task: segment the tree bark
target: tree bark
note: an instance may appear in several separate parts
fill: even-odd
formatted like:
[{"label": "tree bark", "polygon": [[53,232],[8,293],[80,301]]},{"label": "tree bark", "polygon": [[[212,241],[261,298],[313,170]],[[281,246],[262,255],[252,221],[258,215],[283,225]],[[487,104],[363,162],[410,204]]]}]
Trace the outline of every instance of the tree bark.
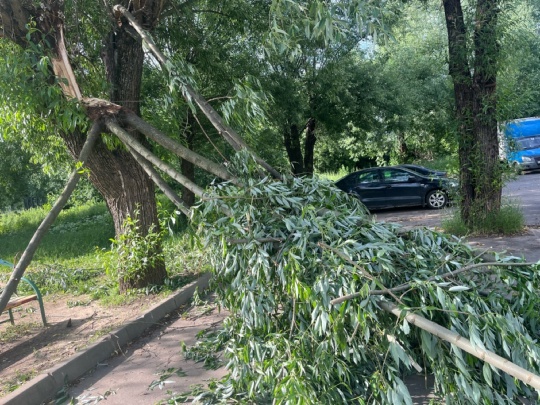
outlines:
[{"label": "tree bark", "polygon": [[474,36],[475,53],[473,82],[474,94],[473,105],[474,129],[477,139],[478,160],[476,166],[479,173],[476,192],[478,201],[481,208],[478,214],[484,219],[485,214],[498,211],[501,205],[502,185],[502,175],[499,154],[499,146],[496,113],[496,90],[497,62],[499,50],[497,42],[497,23],[499,10],[498,1],[488,0],[477,0],[476,15],[476,22]]},{"label": "tree bark", "polygon": [[316,120],[311,117],[306,125],[306,136],[304,148],[304,171],[306,175],[313,175],[314,171],[314,152],[315,144],[317,139],[315,134],[316,124]]},{"label": "tree bark", "polygon": [[302,175],[305,171],[303,164],[303,159],[300,140],[300,132],[296,124],[292,124],[289,126],[284,128],[284,143],[291,167],[291,170],[294,175]]},{"label": "tree bark", "polygon": [[[498,152],[498,140],[497,136],[495,88],[496,80],[496,62],[498,54],[496,30],[498,10],[498,1],[486,0],[477,0],[474,36],[474,50],[470,50],[467,44],[467,30],[460,0],[443,0],[448,37],[449,59],[449,70],[454,86],[457,130],[458,136],[460,170],[461,218],[471,230],[477,221],[484,219],[487,215],[500,209],[502,184]],[[474,55],[472,69],[469,61],[470,55]]]},{"label": "tree bark", "polygon": [[[110,152],[107,148],[101,148],[101,153],[96,155],[93,163],[90,167],[92,172],[91,181],[103,196],[113,218],[116,236],[124,233],[124,224],[127,217],[137,218],[143,237],[151,228],[156,232],[160,231],[154,185],[144,170],[127,151],[118,149]],[[107,35],[106,46],[103,59],[110,87],[110,97],[112,102],[127,108],[139,116],[144,53],[141,41],[137,39],[136,33],[126,20],[119,19],[114,29]],[[136,279],[119,279],[121,292],[130,288],[138,288],[153,284],[162,284],[167,275],[164,262],[158,260],[154,265],[142,270]],[[159,17],[150,15],[153,2],[147,1],[148,9],[137,14],[143,23],[150,27],[154,25],[152,19]],[[147,143],[136,130],[129,130],[130,134],[141,143]],[[136,2],[139,6],[144,7],[144,2]],[[161,247],[157,247],[158,253]]]}]

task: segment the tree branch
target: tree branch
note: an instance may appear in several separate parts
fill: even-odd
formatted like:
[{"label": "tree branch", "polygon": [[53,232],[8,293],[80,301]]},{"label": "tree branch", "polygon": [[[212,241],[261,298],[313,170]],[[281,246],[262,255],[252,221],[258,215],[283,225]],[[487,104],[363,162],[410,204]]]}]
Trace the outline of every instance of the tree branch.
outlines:
[{"label": "tree branch", "polygon": [[[454,271],[445,273],[441,275],[436,275],[428,278],[424,282],[430,282],[439,279],[443,279],[452,277],[464,272],[466,272],[479,267],[496,266],[502,266],[511,267],[515,266],[522,267],[537,265],[537,263],[506,263],[491,262],[487,263],[479,263],[467,266]],[[411,283],[407,283],[388,289],[374,290],[370,291],[369,295],[382,295],[395,293],[407,290],[412,287]],[[363,294],[360,293],[355,293],[337,298],[329,302],[333,305],[349,300],[359,297]]]},{"label": "tree branch", "polygon": [[[248,150],[252,153],[258,164],[278,179],[282,178],[281,174],[266,162],[255,154],[235,131],[225,123],[221,117],[207,101],[187,83],[183,83],[187,96],[194,101],[223,138],[237,151],[244,149]],[[150,36],[143,29],[136,20],[126,8],[120,5],[116,5],[113,9],[116,14],[123,15],[140,35],[142,39],[147,45],[154,55],[159,61],[163,69],[169,71],[170,74],[175,75],[176,73],[171,68],[172,65],[170,61],[158,48]]]},{"label": "tree branch", "polygon": [[497,354],[474,345],[467,339],[455,332],[443,327],[416,314],[408,313],[406,311],[399,309],[396,305],[386,301],[381,301],[377,303],[381,309],[394,315],[399,318],[404,318],[410,323],[446,341],[472,355],[482,360],[514,377],[540,391],[540,377],[502,357]]}]

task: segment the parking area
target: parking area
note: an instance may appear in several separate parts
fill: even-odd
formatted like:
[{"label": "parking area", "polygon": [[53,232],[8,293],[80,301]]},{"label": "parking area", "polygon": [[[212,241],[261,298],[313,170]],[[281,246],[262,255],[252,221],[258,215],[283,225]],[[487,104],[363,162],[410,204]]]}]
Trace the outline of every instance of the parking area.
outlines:
[{"label": "parking area", "polygon": [[[540,173],[532,173],[530,174],[522,175],[511,181],[503,188],[503,197],[517,204],[522,208],[527,229],[522,235],[512,236],[466,237],[466,241],[473,247],[481,251],[502,252],[507,254],[525,258],[529,262],[540,262]],[[444,217],[452,215],[452,207],[441,210],[435,210],[412,208],[381,210],[372,213],[380,221],[398,223],[407,228],[422,226],[433,228],[439,228]]]},{"label": "parking area", "polygon": [[[525,224],[530,227],[540,227],[540,172],[527,174],[521,175],[506,184],[503,189],[503,198],[516,203],[522,208],[525,220]],[[386,222],[396,222],[406,226],[422,226],[435,227],[440,226],[442,220],[447,216],[452,215],[452,207],[441,210],[433,210],[414,207],[415,208],[404,208],[373,211],[373,214],[378,220]]]}]

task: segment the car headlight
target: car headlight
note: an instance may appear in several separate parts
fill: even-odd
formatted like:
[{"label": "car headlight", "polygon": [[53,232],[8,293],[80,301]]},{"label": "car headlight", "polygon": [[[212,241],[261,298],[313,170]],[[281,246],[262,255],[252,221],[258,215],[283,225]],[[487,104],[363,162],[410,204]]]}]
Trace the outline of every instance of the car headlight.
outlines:
[{"label": "car headlight", "polygon": [[533,160],[532,158],[527,156],[523,156],[522,158],[522,162],[532,162]]}]

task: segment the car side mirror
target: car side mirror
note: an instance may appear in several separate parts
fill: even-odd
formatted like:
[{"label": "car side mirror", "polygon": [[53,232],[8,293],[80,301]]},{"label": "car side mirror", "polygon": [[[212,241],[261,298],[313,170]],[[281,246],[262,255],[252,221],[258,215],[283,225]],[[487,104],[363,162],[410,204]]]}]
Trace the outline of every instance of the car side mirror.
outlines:
[{"label": "car side mirror", "polygon": [[408,182],[410,183],[414,183],[419,181],[418,177],[414,176],[409,176],[408,178]]}]

